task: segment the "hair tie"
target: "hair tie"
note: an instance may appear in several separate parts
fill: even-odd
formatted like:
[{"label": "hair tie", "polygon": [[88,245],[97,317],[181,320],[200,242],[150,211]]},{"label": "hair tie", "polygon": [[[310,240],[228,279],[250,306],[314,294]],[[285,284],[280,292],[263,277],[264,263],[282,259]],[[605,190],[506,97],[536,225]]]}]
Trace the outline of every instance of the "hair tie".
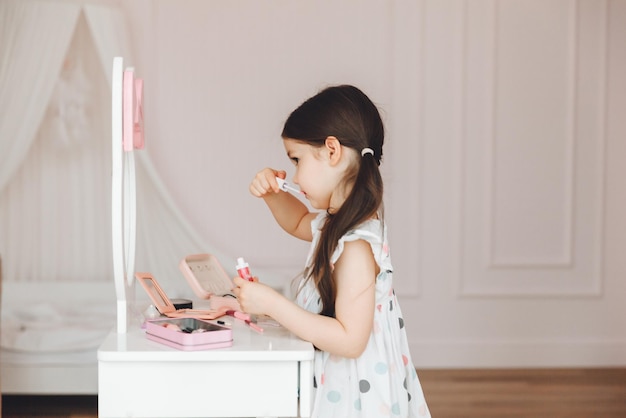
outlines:
[{"label": "hair tie", "polygon": [[362,149],[361,154],[362,157],[366,155],[367,154],[372,154],[370,155],[374,156],[374,152],[371,148],[367,148],[367,147]]}]

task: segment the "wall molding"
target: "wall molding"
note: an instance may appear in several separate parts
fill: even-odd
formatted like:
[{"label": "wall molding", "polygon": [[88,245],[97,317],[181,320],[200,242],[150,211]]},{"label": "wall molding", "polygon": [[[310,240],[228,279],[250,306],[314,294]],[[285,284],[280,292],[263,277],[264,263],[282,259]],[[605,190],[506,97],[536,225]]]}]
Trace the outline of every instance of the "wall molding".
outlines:
[{"label": "wall molding", "polygon": [[498,226],[496,222],[498,209],[496,203],[496,182],[498,166],[497,155],[498,123],[496,112],[498,105],[498,81],[499,77],[498,58],[501,45],[499,44],[501,25],[499,17],[500,2],[496,0],[494,4],[493,35],[493,70],[491,104],[491,121],[488,154],[488,159],[486,179],[487,192],[485,238],[487,245],[486,263],[489,268],[496,267],[526,268],[571,267],[573,263],[574,231],[573,223],[575,206],[573,198],[574,192],[574,153],[576,129],[575,124],[576,100],[577,58],[578,52],[576,43],[578,31],[578,9],[575,1],[571,2],[568,21],[568,66],[570,70],[566,75],[567,79],[566,108],[564,142],[565,160],[563,177],[564,181],[564,201],[562,241],[563,247],[560,254],[554,256],[544,255],[527,256],[521,255],[505,256],[497,254],[496,235]]},{"label": "wall molding", "polygon": [[[606,113],[607,24],[608,18],[606,2],[590,5],[573,0],[559,3],[568,8],[565,41],[567,45],[566,66],[571,69],[567,74],[566,89],[562,100],[568,104],[562,119],[562,154],[563,172],[554,174],[562,181],[562,200],[562,220],[553,216],[551,220],[560,224],[562,248],[555,252],[549,251],[544,255],[531,253],[537,249],[529,247],[529,254],[504,254],[498,251],[498,213],[497,201],[498,159],[498,121],[499,75],[498,51],[502,48],[499,32],[500,7],[508,7],[511,3],[496,1],[478,4],[470,3],[466,6],[464,34],[465,42],[463,62],[467,73],[463,88],[464,136],[459,142],[462,179],[458,182],[460,190],[458,246],[459,250],[459,297],[536,296],[596,297],[601,295],[603,279],[605,149]],[[509,222],[507,226],[510,240],[520,239],[514,235],[515,228],[524,233],[524,228]],[[583,108],[581,103],[589,103],[590,98],[599,105],[595,109]],[[548,240],[552,238],[548,232],[541,230]],[[587,80],[594,80],[589,88]],[[476,86],[484,86],[480,92]]]}]

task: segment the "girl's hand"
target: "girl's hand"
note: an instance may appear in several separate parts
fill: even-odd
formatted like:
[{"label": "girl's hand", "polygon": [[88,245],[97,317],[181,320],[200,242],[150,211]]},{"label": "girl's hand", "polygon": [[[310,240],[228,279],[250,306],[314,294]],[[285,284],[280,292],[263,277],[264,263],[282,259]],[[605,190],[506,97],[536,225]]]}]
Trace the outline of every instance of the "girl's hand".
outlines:
[{"label": "girl's hand", "polygon": [[268,314],[269,308],[279,295],[275,290],[268,286],[259,282],[257,277],[255,277],[253,282],[238,277],[234,277],[233,281],[235,285],[233,292],[237,298],[242,310],[243,311],[250,314]]},{"label": "girl's hand", "polygon": [[312,240],[311,222],[317,214],[316,212],[310,212],[307,206],[301,200],[289,193],[283,192],[278,186],[277,177],[285,180],[286,172],[281,170],[275,170],[271,168],[265,168],[257,173],[249,187],[251,194],[264,200],[278,224],[288,233],[300,239],[308,241]]},{"label": "girl's hand", "polygon": [[252,181],[249,187],[251,194],[257,197],[264,197],[269,195],[278,193],[281,191],[275,177],[283,178],[282,179],[286,178],[286,172],[282,170],[275,170],[271,168],[265,168],[258,172]]}]

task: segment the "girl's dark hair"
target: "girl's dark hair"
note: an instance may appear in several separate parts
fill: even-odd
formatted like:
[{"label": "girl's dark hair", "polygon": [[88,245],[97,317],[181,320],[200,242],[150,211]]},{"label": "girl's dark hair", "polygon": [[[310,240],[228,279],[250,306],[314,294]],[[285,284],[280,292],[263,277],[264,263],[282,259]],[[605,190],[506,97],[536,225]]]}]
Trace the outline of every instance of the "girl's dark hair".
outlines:
[{"label": "girl's dark hair", "polygon": [[[326,88],[306,101],[290,114],[284,126],[281,136],[285,139],[292,139],[317,147],[324,147],[327,136],[335,136],[343,146],[352,148],[358,152],[358,164],[349,171],[342,186],[352,185],[352,190],[343,204],[336,212],[328,214],[327,222],[322,227],[320,239],[314,254],[312,265],[305,270],[304,277],[313,281],[321,297],[322,308],[321,315],[335,317],[336,284],[332,274],[331,257],[337,246],[339,239],[349,231],[373,216],[382,208],[383,192],[383,183],[379,169],[384,139],[384,127],[378,109],[366,95],[356,87],[347,85]],[[364,148],[369,148],[374,152],[361,154]]]}]

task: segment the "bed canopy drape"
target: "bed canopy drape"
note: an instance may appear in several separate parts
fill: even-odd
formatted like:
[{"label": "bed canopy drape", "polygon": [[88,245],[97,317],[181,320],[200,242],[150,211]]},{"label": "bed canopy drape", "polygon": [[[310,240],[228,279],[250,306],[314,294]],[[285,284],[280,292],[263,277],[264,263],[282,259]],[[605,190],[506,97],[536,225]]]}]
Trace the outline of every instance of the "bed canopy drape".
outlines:
[{"label": "bed canopy drape", "polygon": [[[0,252],[3,256],[4,278],[11,281],[97,281],[112,280],[110,204],[110,137],[110,96],[112,57],[123,56],[125,63],[133,63],[124,13],[113,3],[69,1],[3,0],[0,4]],[[177,262],[186,254],[208,251],[216,254],[225,266],[234,265],[234,258],[226,256],[198,236],[175,205],[150,161],[148,153],[137,152],[137,183],[138,227],[136,269],[153,272],[171,295],[190,294],[184,280],[171,280],[180,277]],[[146,120],[146,145],[150,144],[150,121]],[[146,83],[146,106],[150,107],[150,86]]]}]

